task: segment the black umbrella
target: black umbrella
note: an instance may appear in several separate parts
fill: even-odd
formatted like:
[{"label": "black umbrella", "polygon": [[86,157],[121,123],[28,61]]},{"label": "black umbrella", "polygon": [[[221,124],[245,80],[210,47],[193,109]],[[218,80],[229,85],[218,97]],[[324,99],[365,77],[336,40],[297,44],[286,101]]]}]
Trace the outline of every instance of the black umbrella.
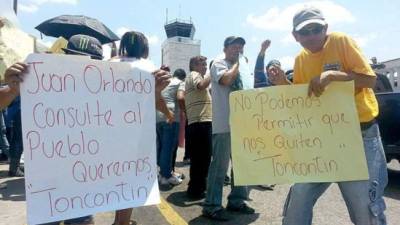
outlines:
[{"label": "black umbrella", "polygon": [[44,34],[50,36],[57,37],[61,36],[67,39],[74,35],[79,34],[83,34],[95,37],[103,44],[108,43],[119,40],[119,37],[115,34],[107,27],[102,23],[96,19],[81,15],[61,15],[45,21],[40,24],[35,28]]}]

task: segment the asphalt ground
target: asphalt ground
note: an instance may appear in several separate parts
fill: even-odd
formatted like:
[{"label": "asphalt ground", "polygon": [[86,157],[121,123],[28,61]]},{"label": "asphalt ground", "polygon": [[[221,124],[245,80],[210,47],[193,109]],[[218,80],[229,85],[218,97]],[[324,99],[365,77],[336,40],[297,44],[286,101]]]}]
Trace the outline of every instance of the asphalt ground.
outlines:
[{"label": "asphalt ground", "polygon": [[[143,225],[166,225],[170,224],[177,225],[241,225],[252,224],[256,225],[260,224],[275,225],[281,224],[283,205],[290,186],[291,185],[277,185],[273,191],[256,186],[251,188],[249,205],[256,209],[256,214],[252,215],[243,215],[231,213],[232,220],[225,222],[217,222],[211,221],[201,216],[201,205],[203,200],[192,201],[187,198],[185,193],[189,175],[189,167],[181,162],[183,149],[180,149],[178,153],[178,159],[176,170],[186,175],[186,178],[183,183],[177,186],[170,188],[160,187],[161,191],[162,203],[159,205],[135,208],[132,219]],[[6,188],[0,189],[0,225],[21,225],[26,224],[26,210],[24,184],[24,178],[7,178],[8,165],[4,163],[0,165],[0,184],[5,184]],[[314,209],[314,215],[313,224],[318,225],[349,225],[351,224],[344,201],[336,184],[332,184],[325,194],[319,199]],[[389,165],[389,184],[385,192],[385,199],[387,207],[386,214],[389,225],[400,225],[400,164],[396,161],[392,161]],[[95,214],[95,223],[98,225],[112,225],[115,212],[107,212]],[[223,204],[226,205],[226,197],[229,193],[230,187],[225,185]]]}]

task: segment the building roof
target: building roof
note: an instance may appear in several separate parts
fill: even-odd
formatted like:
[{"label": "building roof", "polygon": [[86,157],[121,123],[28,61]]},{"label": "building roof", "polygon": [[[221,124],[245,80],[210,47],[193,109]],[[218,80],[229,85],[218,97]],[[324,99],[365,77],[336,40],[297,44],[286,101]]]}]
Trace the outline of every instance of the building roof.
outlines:
[{"label": "building roof", "polygon": [[195,28],[192,22],[190,21],[186,21],[175,19],[177,20],[170,21],[166,24],[165,24],[164,28],[166,32],[166,34],[168,38],[177,37],[185,37],[193,39],[195,32]]}]

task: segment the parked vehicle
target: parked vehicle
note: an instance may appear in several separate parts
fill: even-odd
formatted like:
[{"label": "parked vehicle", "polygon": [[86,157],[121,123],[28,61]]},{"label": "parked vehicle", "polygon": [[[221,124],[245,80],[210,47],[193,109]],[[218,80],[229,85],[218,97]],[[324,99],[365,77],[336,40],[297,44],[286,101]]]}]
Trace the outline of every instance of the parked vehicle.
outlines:
[{"label": "parked vehicle", "polygon": [[375,88],[375,91],[379,106],[380,113],[377,118],[380,127],[381,135],[387,161],[389,162],[393,159],[397,159],[400,163],[400,92],[393,92],[393,89],[388,79],[385,75],[377,73],[377,80]]}]

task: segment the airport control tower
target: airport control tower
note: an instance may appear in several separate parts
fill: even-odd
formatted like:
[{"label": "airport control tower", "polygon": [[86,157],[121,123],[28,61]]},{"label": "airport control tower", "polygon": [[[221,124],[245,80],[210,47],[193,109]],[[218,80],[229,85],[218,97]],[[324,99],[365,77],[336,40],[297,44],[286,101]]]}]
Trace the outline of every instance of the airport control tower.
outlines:
[{"label": "airport control tower", "polygon": [[170,67],[172,74],[176,69],[180,68],[184,69],[189,74],[189,62],[191,57],[195,56],[200,55],[200,48],[201,44],[200,40],[193,39],[195,32],[195,28],[192,21],[185,21],[176,19],[172,21],[167,22],[164,28],[166,32],[167,38],[162,45],[162,64],[167,65]]}]

